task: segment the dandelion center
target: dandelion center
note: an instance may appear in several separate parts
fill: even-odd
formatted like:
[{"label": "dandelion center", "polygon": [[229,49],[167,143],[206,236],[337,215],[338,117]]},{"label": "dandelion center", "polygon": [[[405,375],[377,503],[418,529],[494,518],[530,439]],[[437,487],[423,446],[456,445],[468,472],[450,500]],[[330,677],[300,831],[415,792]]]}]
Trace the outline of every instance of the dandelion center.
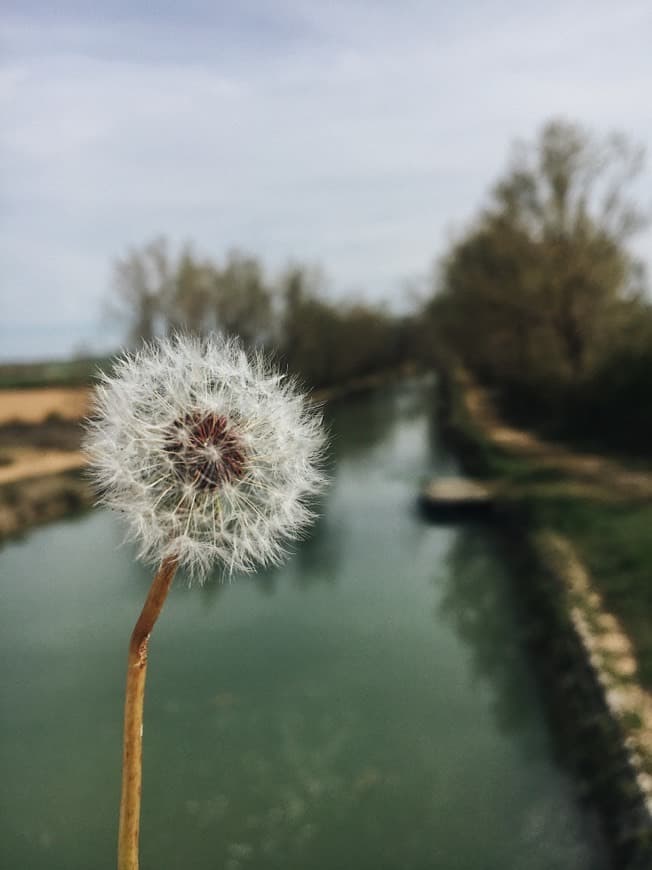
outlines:
[{"label": "dandelion center", "polygon": [[176,472],[185,481],[191,483],[201,490],[212,490],[227,482],[238,479],[243,476],[246,460],[246,454],[241,439],[224,415],[193,412],[175,421],[171,428],[165,450],[171,455]]}]

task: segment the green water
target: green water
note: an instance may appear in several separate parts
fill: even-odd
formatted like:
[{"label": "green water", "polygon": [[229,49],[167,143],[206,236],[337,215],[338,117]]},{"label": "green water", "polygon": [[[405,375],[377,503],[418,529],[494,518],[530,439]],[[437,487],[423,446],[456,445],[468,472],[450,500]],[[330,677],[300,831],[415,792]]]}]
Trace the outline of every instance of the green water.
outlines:
[{"label": "green water", "polygon": [[[174,868],[362,870],[598,870],[603,852],[592,822],[557,763],[520,641],[508,582],[498,556],[481,530],[427,525],[415,509],[415,492],[424,475],[455,469],[432,430],[429,389],[417,384],[335,406],[329,412],[333,436],[333,482],[315,532],[285,568],[228,585],[189,589],[176,584],[152,639],[146,703],[142,851],[142,870]],[[5,870],[89,870],[113,867],[117,824],[123,680],[127,640],[149,583],[147,572],[135,564],[113,516],[97,512],[39,530],[0,550],[0,767],[0,866]]]}]

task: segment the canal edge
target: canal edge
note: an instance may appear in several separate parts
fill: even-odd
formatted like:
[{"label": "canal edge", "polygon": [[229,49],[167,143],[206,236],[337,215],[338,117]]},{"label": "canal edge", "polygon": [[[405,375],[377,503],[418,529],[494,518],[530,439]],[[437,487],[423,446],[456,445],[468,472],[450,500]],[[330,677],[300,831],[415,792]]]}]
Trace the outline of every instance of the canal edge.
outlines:
[{"label": "canal edge", "polygon": [[[497,499],[491,527],[516,576],[527,578],[525,583],[514,583],[528,620],[527,641],[549,713],[553,733],[567,763],[575,773],[581,796],[596,808],[617,870],[649,870],[652,863],[652,699],[636,679],[637,665],[632,645],[617,619],[608,610],[589,573],[570,541],[552,530],[531,524],[527,503],[512,495]],[[452,366],[439,369],[438,413],[442,434],[468,474],[484,480],[488,472],[487,440],[468,417],[465,405],[466,378]]]}]

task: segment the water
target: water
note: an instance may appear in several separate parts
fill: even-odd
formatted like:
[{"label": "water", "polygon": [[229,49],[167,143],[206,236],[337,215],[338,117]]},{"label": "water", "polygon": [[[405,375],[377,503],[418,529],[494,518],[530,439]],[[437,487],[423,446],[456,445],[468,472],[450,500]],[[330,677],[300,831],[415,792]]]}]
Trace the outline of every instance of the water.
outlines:
[{"label": "water", "polygon": [[[332,407],[334,481],[315,533],[285,568],[229,585],[173,589],[152,640],[146,702],[142,854],[142,868],[366,870],[600,870],[602,850],[593,825],[557,763],[520,641],[507,576],[489,538],[479,529],[428,526],[415,511],[415,492],[424,475],[455,469],[432,430],[428,388],[417,384]],[[0,733],[0,867],[12,870],[113,868],[117,825],[123,682],[127,640],[150,580],[145,570],[135,565],[114,518],[103,511],[40,529],[0,551],[1,708]]]}]

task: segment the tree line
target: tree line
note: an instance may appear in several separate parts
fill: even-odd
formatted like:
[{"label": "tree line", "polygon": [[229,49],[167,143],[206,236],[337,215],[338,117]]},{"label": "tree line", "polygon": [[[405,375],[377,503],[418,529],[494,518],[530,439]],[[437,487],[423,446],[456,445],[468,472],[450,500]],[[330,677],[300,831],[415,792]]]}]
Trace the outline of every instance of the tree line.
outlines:
[{"label": "tree line", "polygon": [[290,265],[279,277],[269,277],[258,258],[251,254],[231,250],[223,262],[196,255],[188,245],[175,255],[163,237],[128,252],[115,263],[113,284],[108,305],[110,314],[124,324],[131,347],[154,337],[184,330],[201,336],[216,331],[239,336],[247,348],[262,348],[273,353],[287,368],[312,386],[319,387],[339,384],[349,379],[396,366],[409,356],[410,335],[413,328],[413,319],[394,317],[380,305],[371,305],[361,301],[337,302],[326,295],[323,276],[319,269],[301,264]]},{"label": "tree line", "polygon": [[424,310],[437,351],[460,358],[478,377],[493,388],[506,413],[520,421],[537,425],[550,434],[649,453],[652,436],[652,313],[643,266],[628,247],[633,236],[645,226],[645,217],[630,195],[631,185],[643,166],[643,151],[622,135],[596,136],[575,123],[555,121],[548,123],[534,142],[518,147],[505,174],[495,184],[488,203],[455,242],[440,263],[433,281],[433,292]]}]

